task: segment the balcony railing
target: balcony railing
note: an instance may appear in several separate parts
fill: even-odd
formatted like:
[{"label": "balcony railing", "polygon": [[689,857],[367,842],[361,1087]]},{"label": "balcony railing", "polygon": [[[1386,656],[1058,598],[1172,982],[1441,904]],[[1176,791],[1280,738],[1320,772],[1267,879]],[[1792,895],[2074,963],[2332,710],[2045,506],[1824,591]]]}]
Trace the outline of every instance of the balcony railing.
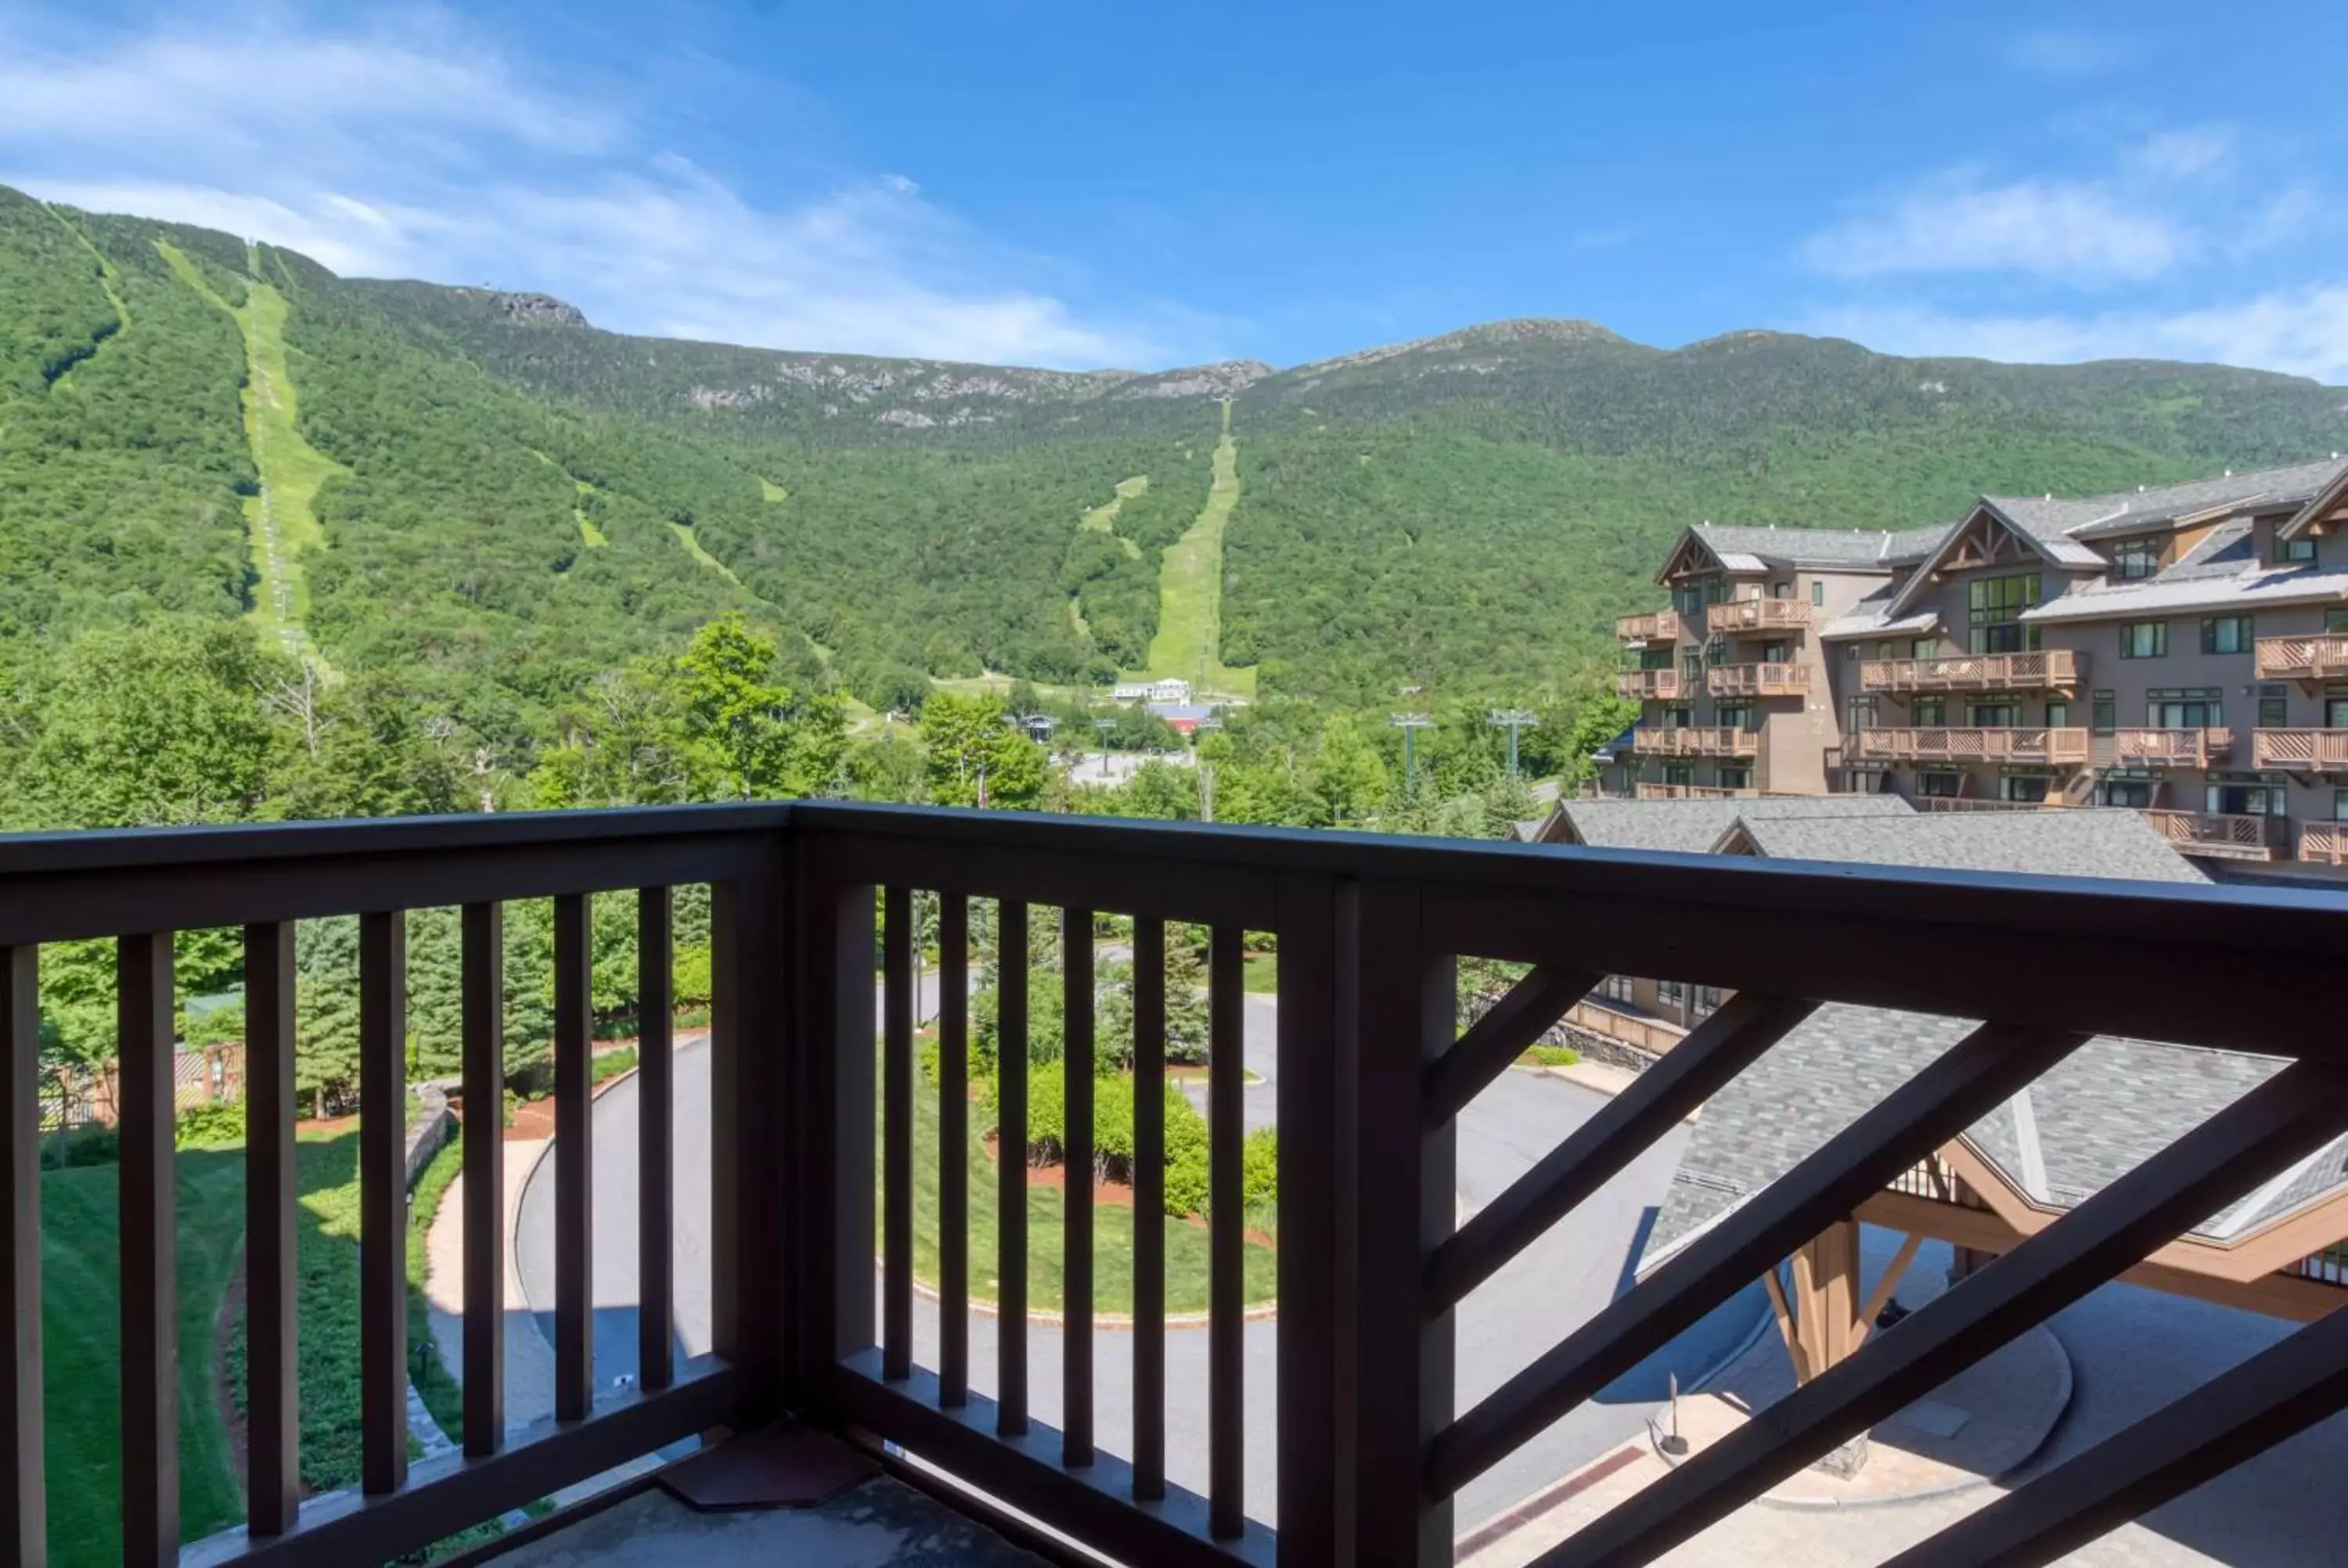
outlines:
[{"label": "balcony railing", "polygon": [[1724,799],[1758,798],[1762,792],[1756,788],[1641,783],[1636,786],[1635,798],[1644,800]]},{"label": "balcony railing", "polygon": [[1802,696],[1809,691],[1811,671],[1809,666],[1787,662],[1762,662],[1715,665],[1706,673],[1709,692],[1715,696]]},{"label": "balcony railing", "polygon": [[1736,727],[1710,726],[1692,726],[1674,728],[1640,728],[1632,733],[1632,748],[1638,754],[1671,757],[1749,757],[1758,755],[1759,733]]},{"label": "balcony railing", "polygon": [[1953,655],[1860,661],[1860,685],[1865,692],[1890,693],[1915,692],[2075,690],[2083,677],[2087,656],[2068,649],[2012,653]]},{"label": "balcony railing", "polygon": [[1622,671],[1616,675],[1617,696],[1632,701],[1673,700],[1682,696],[1684,684],[1681,671],[1673,668]]},{"label": "balcony railing", "polygon": [[1667,610],[1620,617],[1615,623],[1615,632],[1619,641],[1634,643],[1692,641],[1687,626],[1677,611]]},{"label": "balcony railing", "polygon": [[[0,839],[0,1518],[6,1562],[45,1563],[36,946],[112,938],[120,989],[120,1506],[126,1562],[171,1563],[180,1548],[172,1082],[173,930],[242,927],[246,958],[249,1531],[226,1549],[266,1563],[380,1563],[714,1428],[755,1429],[784,1414],[923,1465],[1110,1559],[1192,1566],[1451,1563],[1456,1494],[2101,1033],[2267,1053],[2292,1063],[1703,1455],[1627,1498],[1543,1560],[1579,1565],[1653,1561],[2056,1313],[2348,1130],[2347,1052],[2327,987],[2239,985],[2244,972],[2323,972],[2348,946],[2348,903],[2260,890],[1920,872],[1299,832],[806,803]],[[1066,1189],[1061,1365],[1042,1384],[1060,1419],[1038,1419],[1024,1332],[995,1333],[993,1398],[973,1390],[972,1290],[997,1278],[1001,1326],[1025,1322],[1026,1171],[1004,1160],[996,1252],[970,1255],[966,1163],[939,1163],[935,1366],[915,1346],[915,1095],[960,1132],[971,1064],[967,987],[975,900],[1008,932],[1040,905],[1061,911],[1069,1167],[1090,1159],[1095,911],[1131,918],[1136,1102],[1158,1104],[1164,1081],[1167,922],[1208,926],[1209,1280],[1199,1489],[1169,1478],[1160,1127],[1138,1124],[1134,1319],[1114,1354],[1133,1357],[1132,1421],[1097,1430],[1091,1184]],[[500,1407],[504,1306],[499,1118],[468,1122],[465,1288],[463,1455],[409,1461],[404,1172],[406,909],[460,904],[466,1099],[495,1106],[502,1076],[501,906],[554,900],[556,1419],[510,1443]],[[1454,1381],[1454,1311],[1467,1296],[1829,1002],[1987,1020],[1488,1394],[1465,1399]],[[642,1120],[640,1382],[626,1390],[595,1385],[597,1187],[588,1177],[592,897],[628,900],[640,940],[644,1103],[667,1106],[668,888],[712,886],[711,1355],[671,1358],[672,1187],[663,1120]],[[302,1497],[297,1450],[294,1098],[294,922],[355,912],[359,927],[360,1399],[365,1500]],[[1943,1531],[1932,1563],[2041,1562],[2265,1450],[2334,1409],[2342,1319],[2315,1323]],[[1665,973],[1735,994],[1500,1196],[1463,1220],[1452,1189],[1462,1109],[1608,975]],[[1277,937],[1278,1338],[1264,1361],[1243,1331],[1242,941],[1247,930]],[[933,1091],[915,1064],[915,889],[935,899],[943,998]],[[1530,966],[1510,992],[1460,1034],[1454,967],[1463,955]],[[1008,964],[997,992],[1001,1039],[1026,1036],[1028,968]],[[1251,1424],[1274,1456],[1274,1496],[1244,1492]],[[999,1110],[1007,1147],[1025,1139],[1025,1080],[1007,1075]],[[2015,987],[2057,949],[2063,983]]]},{"label": "balcony railing", "polygon": [[2202,813],[2179,810],[2150,809],[2140,812],[2145,820],[2184,854],[2268,861],[2284,847],[2284,829],[2281,818],[2258,815]]},{"label": "balcony railing", "polygon": [[2348,729],[2259,729],[2253,733],[2253,766],[2260,768],[2306,769],[2322,772],[2348,771]]},{"label": "balcony railing", "polygon": [[2114,733],[2114,755],[2116,762],[2141,766],[2166,766],[2204,771],[2233,752],[2234,733],[2225,728],[2184,728],[2180,729],[2118,729]]},{"label": "balcony railing", "polygon": [[1917,761],[2040,763],[2058,766],[2084,765],[2088,757],[2088,732],[2082,728],[1926,727],[1922,728],[1869,728],[1854,731],[1845,743],[1855,760],[1885,762]]},{"label": "balcony railing", "polygon": [[1910,804],[1921,813],[1965,813],[2035,811],[2048,809],[2064,809],[2057,801],[2032,802],[2015,801],[1982,796],[1918,795],[1911,798]]},{"label": "balcony railing", "polygon": [[2310,680],[2348,678],[2348,635],[2325,634],[2261,638],[2256,642],[2256,660],[2259,677],[2270,680],[2289,679]]},{"label": "balcony railing", "polygon": [[1586,999],[1574,1004],[1564,1016],[1569,1024],[1618,1041],[1652,1055],[1663,1055],[1686,1037],[1687,1030],[1665,1020],[1619,1008],[1603,1001]]},{"label": "balcony railing", "polygon": [[1798,630],[1809,627],[1813,620],[1813,607],[1806,599],[1746,599],[1713,605],[1706,610],[1707,630],[1714,633],[1776,630]]},{"label": "balcony railing", "polygon": [[2348,866],[2348,823],[2339,822],[2317,821],[2305,824],[2302,829],[2298,858],[2303,861]]}]

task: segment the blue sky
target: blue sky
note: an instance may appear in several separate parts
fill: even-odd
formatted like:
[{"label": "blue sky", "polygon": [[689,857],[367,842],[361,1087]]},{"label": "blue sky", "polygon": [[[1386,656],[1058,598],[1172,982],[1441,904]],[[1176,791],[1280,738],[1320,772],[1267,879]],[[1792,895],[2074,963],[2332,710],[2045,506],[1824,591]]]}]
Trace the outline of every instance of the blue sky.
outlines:
[{"label": "blue sky", "polygon": [[737,4],[141,6],[11,0],[0,6],[0,179],[60,200],[205,223],[294,245],[342,272],[545,290],[616,330],[805,348],[1066,365],[1150,367],[1244,355],[1287,364],[1506,316],[1582,316],[1666,347],[1746,326],[1840,333],[1886,351],[2049,360],[2143,355],[2228,361],[2348,382],[2348,103],[2326,81],[2348,40],[2348,8],[2334,4],[1325,4],[1304,0],[737,0]]}]

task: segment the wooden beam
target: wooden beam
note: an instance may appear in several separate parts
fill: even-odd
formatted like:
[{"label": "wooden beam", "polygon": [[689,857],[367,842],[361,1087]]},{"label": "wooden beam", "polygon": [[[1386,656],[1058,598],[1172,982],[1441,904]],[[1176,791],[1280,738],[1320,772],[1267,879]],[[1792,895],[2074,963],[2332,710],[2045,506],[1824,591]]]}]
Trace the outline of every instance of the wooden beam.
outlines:
[{"label": "wooden beam", "polygon": [[1797,1330],[1793,1313],[1776,1269],[1772,1268],[1762,1276],[1778,1331],[1793,1363],[1797,1384],[1807,1381],[1808,1374],[1807,1359]]},{"label": "wooden beam", "polygon": [[1924,1238],[1921,1233],[1911,1231],[1906,1235],[1893,1259],[1861,1308],[1854,1327],[1853,1350],[1862,1346],[1915,1257]]}]

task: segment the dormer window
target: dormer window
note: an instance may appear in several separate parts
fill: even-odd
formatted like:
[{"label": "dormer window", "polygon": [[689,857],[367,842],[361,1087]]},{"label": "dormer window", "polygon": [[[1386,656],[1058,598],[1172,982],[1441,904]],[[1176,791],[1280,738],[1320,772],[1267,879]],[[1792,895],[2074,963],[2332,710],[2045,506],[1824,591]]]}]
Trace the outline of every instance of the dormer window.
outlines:
[{"label": "dormer window", "polygon": [[2157,538],[2123,540],[2114,548],[2114,574],[2122,580],[2134,580],[2150,578],[2157,573],[2161,565],[2161,541]]},{"label": "dormer window", "polygon": [[2312,535],[2305,535],[2293,538],[2278,540],[2274,557],[2279,563],[2306,562],[2311,563],[2317,560],[2317,541]]}]

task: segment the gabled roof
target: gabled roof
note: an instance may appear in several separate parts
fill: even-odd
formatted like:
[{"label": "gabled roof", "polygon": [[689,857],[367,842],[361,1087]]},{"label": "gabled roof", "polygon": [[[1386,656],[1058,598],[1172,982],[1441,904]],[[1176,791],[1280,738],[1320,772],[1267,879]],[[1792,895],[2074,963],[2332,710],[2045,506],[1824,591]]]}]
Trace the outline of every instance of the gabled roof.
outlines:
[{"label": "gabled roof", "polygon": [[2206,883],[2209,878],[2131,810],[2050,809],[1877,816],[1743,816],[1717,840],[1715,849],[1786,858],[2000,873],[2117,877],[2183,883]]},{"label": "gabled roof", "polygon": [[2333,513],[2348,503],[2348,466],[2315,492],[2299,511],[2278,528],[2279,537],[2294,539],[2314,522]]},{"label": "gabled roof", "polygon": [[1914,808],[1896,794],[1835,796],[1767,796],[1735,799],[1633,800],[1563,800],[1543,825],[1540,842],[1601,847],[1696,854],[1709,852],[1735,821],[1801,816],[1842,817],[1911,817]]}]

